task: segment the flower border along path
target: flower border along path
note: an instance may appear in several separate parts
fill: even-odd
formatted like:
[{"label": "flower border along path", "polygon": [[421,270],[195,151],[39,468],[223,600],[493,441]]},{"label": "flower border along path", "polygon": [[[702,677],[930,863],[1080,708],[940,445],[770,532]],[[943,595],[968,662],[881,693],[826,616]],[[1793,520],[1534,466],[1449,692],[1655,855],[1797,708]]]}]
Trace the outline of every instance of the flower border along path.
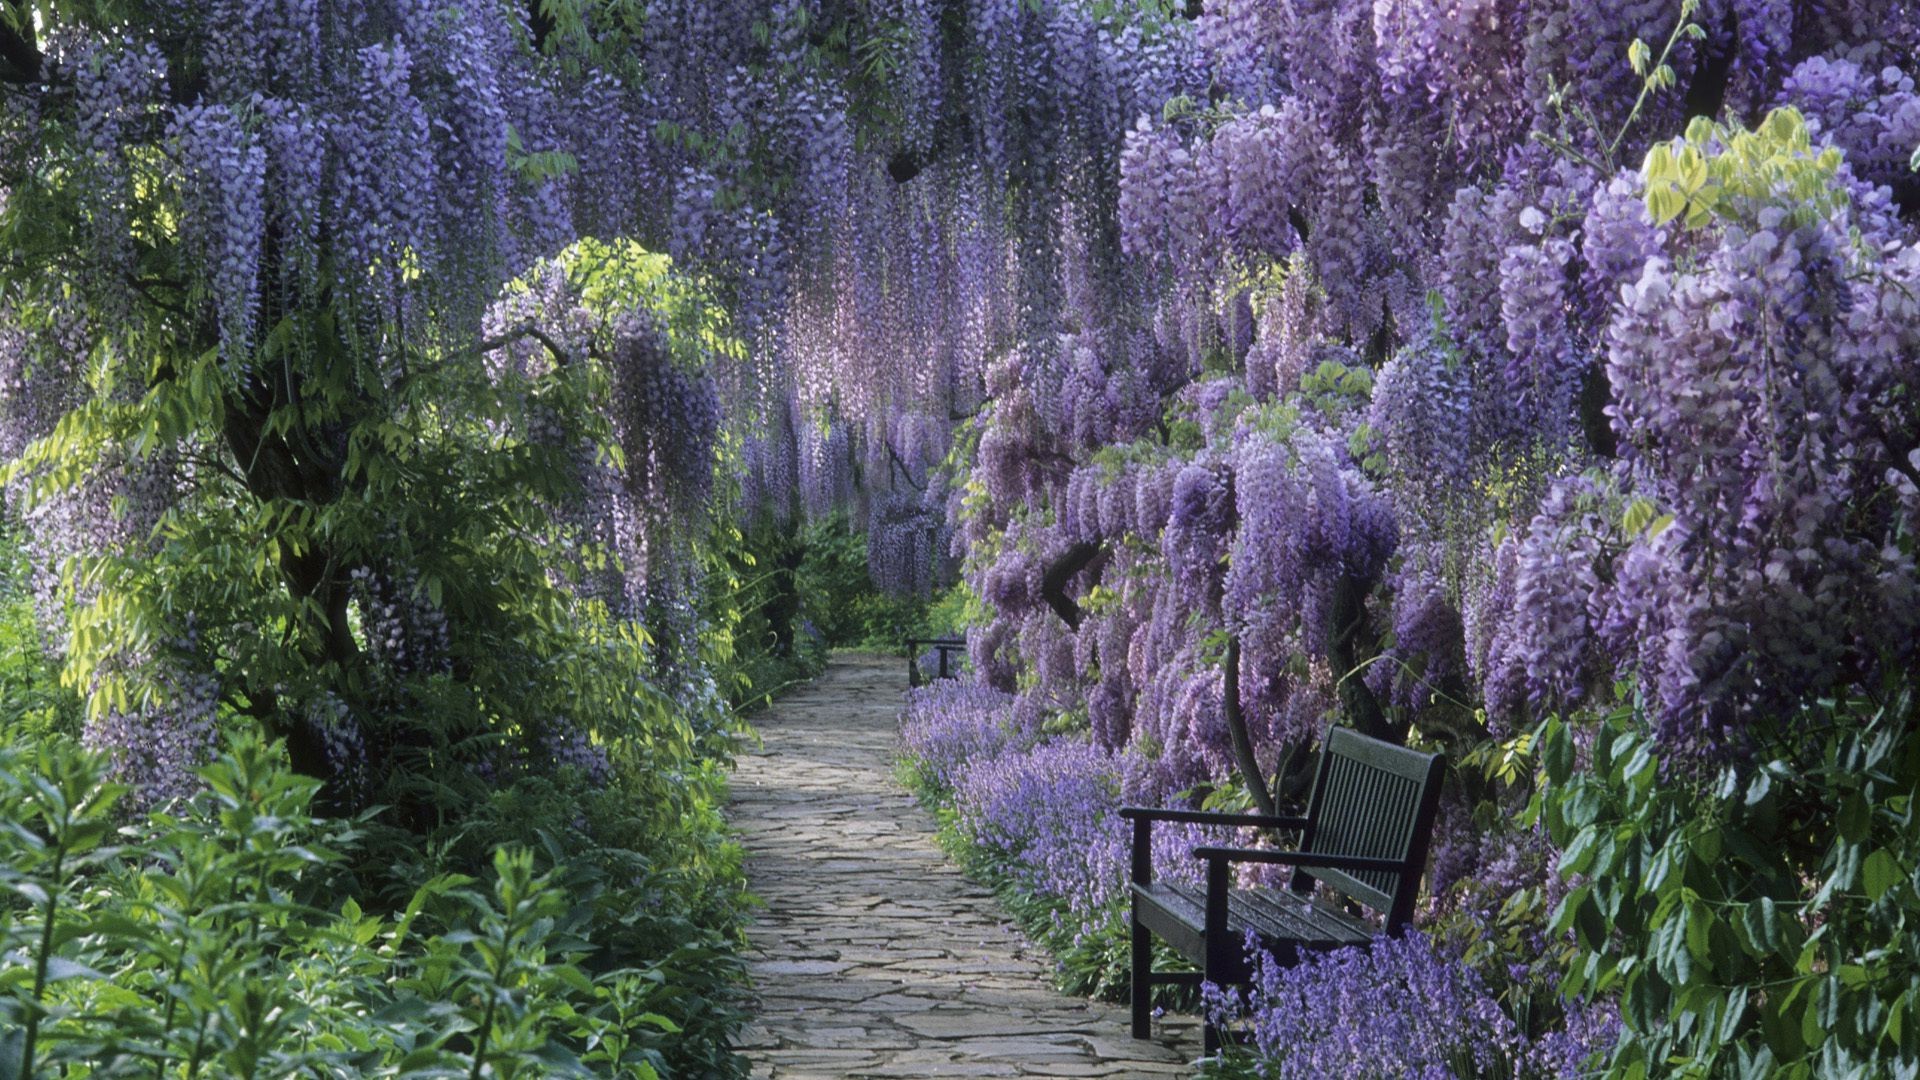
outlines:
[{"label": "flower border along path", "polygon": [[1185,1050],[1130,1039],[1125,1009],[1061,995],[1051,988],[1049,961],[1012,929],[990,892],[963,877],[936,844],[933,821],[894,780],[891,764],[904,679],[897,659],[841,656],[818,680],[781,698],[758,722],[764,747],[740,756],[730,815],[746,846],[749,885],[768,905],[752,929],[748,966],[759,996],[759,1016],[743,1033],[741,1047],[761,1080],[951,1077],[1171,1077],[1191,1075],[1197,1033],[1178,1027]]}]

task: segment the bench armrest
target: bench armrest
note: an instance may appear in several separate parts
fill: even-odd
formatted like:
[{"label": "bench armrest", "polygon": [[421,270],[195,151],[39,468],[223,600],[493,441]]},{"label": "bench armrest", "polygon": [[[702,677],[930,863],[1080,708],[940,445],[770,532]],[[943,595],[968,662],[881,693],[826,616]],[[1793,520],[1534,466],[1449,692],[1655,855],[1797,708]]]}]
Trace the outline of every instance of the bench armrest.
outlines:
[{"label": "bench armrest", "polygon": [[909,687],[918,688],[923,684],[919,664],[919,649],[923,646],[935,651],[938,657],[940,678],[949,677],[948,659],[950,655],[965,652],[969,646],[964,639],[948,638],[936,638],[928,639],[909,637],[903,639],[905,656],[908,664]]},{"label": "bench armrest", "polygon": [[1307,824],[1307,818],[1189,810],[1130,807],[1120,808],[1122,818],[1138,822],[1149,821],[1264,828],[1304,828]]},{"label": "bench armrest", "polygon": [[1309,823],[1306,818],[1187,810],[1134,807],[1120,808],[1120,817],[1133,822],[1130,867],[1130,882],[1144,886],[1152,881],[1151,850],[1151,825],[1156,821],[1223,826],[1289,829],[1305,828]]},{"label": "bench armrest", "polygon": [[1310,869],[1320,868],[1347,871],[1372,871],[1405,872],[1408,868],[1407,861],[1382,858],[1324,853],[1213,846],[1203,846],[1192,849],[1192,856],[1214,862],[1246,862],[1287,865]]}]

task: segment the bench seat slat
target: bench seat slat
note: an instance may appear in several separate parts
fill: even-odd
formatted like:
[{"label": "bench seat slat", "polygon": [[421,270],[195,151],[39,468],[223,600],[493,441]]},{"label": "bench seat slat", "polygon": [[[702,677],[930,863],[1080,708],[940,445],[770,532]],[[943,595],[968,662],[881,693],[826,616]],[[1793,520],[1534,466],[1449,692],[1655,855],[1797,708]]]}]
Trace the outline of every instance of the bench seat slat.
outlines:
[{"label": "bench seat slat", "polygon": [[[1234,889],[1229,895],[1229,930],[1237,939],[1251,930],[1272,944],[1288,943],[1305,948],[1322,950],[1369,942],[1377,931],[1361,919],[1316,900],[1291,893],[1265,889]],[[1178,931],[1161,934],[1182,953],[1199,950],[1205,921],[1205,890],[1199,887],[1164,881],[1133,887],[1134,894],[1165,918],[1151,921],[1176,923]],[[1198,962],[1199,956],[1188,956]]]},{"label": "bench seat slat", "polygon": [[1276,932],[1263,932],[1264,936],[1295,941],[1314,949],[1369,942],[1380,931],[1365,921],[1322,901],[1286,891],[1261,888],[1235,890],[1230,896],[1230,908],[1235,898],[1254,915],[1248,921],[1257,927],[1262,920],[1274,927]]}]

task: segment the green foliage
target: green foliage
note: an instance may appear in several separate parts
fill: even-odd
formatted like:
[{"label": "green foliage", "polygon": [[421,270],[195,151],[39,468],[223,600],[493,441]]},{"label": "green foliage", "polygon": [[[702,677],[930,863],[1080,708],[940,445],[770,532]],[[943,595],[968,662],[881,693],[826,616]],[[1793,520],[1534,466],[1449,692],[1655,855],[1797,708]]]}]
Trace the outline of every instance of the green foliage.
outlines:
[{"label": "green foliage", "polygon": [[1546,784],[1534,807],[1563,853],[1559,869],[1576,883],[1555,914],[1555,928],[1572,933],[1578,948],[1564,987],[1570,993],[1618,994],[1629,1031],[1615,1055],[1610,1076],[1911,1076],[1920,1065],[1920,932],[1920,832],[1913,817],[1920,788],[1920,739],[1911,694],[1902,690],[1877,702],[1830,702],[1810,707],[1780,728],[1789,734],[1751,765],[1728,765],[1688,776],[1679,763],[1662,761],[1632,707],[1598,719],[1590,736],[1556,720],[1543,725],[1537,741]]},{"label": "green foliage", "polygon": [[745,533],[732,524],[717,529],[706,546],[704,579],[707,586],[709,628],[702,644],[729,700],[738,708],[756,707],[792,684],[813,677],[824,669],[828,647],[810,621],[811,611],[800,579],[806,547],[795,530],[765,523]]},{"label": "green foliage", "polygon": [[1700,0],[1682,0],[1678,20],[1656,59],[1644,39],[1636,38],[1629,44],[1628,63],[1635,75],[1641,78],[1641,87],[1631,110],[1607,149],[1607,159],[1611,159],[1642,112],[1648,99],[1656,94],[1671,90],[1676,85],[1677,75],[1670,61],[1676,48],[1683,40],[1700,41],[1706,38],[1705,28],[1693,20],[1700,8]]},{"label": "green foliage", "polygon": [[80,699],[59,685],[57,668],[45,655],[31,597],[25,587],[25,560],[4,517],[0,517],[0,745],[35,745],[48,740],[76,737],[80,719]]},{"label": "green foliage", "polygon": [[804,553],[796,575],[802,608],[829,647],[850,647],[891,652],[898,649],[904,638],[952,634],[965,623],[957,621],[965,609],[965,598],[952,590],[932,602],[889,594],[875,587],[868,568],[866,535],[852,527],[846,516],[837,514],[827,519],[808,523],[801,528],[798,541]]},{"label": "green foliage", "polygon": [[1815,152],[1806,122],[1796,109],[1785,107],[1771,111],[1755,131],[1698,117],[1690,123],[1683,137],[1651,147],[1642,169],[1648,211],[1658,225],[1680,218],[1687,228],[1702,228],[1720,217],[1751,217],[1757,208],[1790,205],[1795,222],[1804,224],[1833,213],[1848,202],[1847,190],[1835,181],[1843,153],[1830,145]]},{"label": "green foliage", "polygon": [[484,879],[446,873],[425,881],[392,916],[371,914],[352,898],[336,903],[363,823],[317,820],[310,810],[318,783],[288,772],[278,749],[245,739],[203,772],[207,787],[195,800],[120,829],[114,807],[121,790],[103,781],[103,763],[69,747],[0,753],[1,884],[13,900],[0,908],[0,948],[25,961],[0,969],[0,1076],[458,1076],[531,1077],[595,1075],[647,1078],[670,1074],[673,1043],[686,1033],[670,984],[677,972],[657,965],[622,966],[587,941],[597,898],[580,890],[579,868],[562,866],[540,873],[528,848],[496,849]]}]

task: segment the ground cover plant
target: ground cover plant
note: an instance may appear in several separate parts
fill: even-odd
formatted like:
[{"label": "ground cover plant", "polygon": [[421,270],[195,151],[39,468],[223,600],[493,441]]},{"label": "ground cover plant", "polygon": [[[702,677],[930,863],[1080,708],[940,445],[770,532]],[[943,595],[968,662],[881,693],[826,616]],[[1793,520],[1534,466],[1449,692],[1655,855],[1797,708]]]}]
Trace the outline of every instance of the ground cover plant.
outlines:
[{"label": "ground cover plant", "polygon": [[[1433,1010],[1393,1014],[1443,1056],[1403,1067],[1464,1074],[1907,1076],[1920,1069],[1913,944],[1915,529],[1920,526],[1918,16],[1901,1],[1425,0],[487,0],[0,0],[0,690],[12,799],[41,799],[37,775],[131,831],[8,880],[0,1063],[80,1075],[94,1029],[71,965],[135,969],[127,1060],[178,1075],[355,1051],[393,1069],[417,1048],[445,1070],[503,1074],[521,1043],[443,980],[505,978],[468,937],[561,889],[595,897],[553,965],[529,959],[498,1007],[554,1036],[584,1067],[727,1076],[742,876],[718,811],[742,708],[817,667],[828,647],[964,629],[967,681],[909,701],[904,757],[971,862],[1005,887],[1084,989],[1114,986],[1120,802],[1286,808],[1302,798],[1315,739],[1329,722],[1447,752],[1454,764],[1417,943],[1266,973],[1249,1001],[1216,1000],[1248,1037],[1212,1069],[1272,1075],[1330,1066],[1340,1039],[1374,1040],[1337,1006],[1400,985],[1444,988]],[[267,1034],[253,1001],[200,998],[149,943],[164,879],[234,843],[210,804],[239,760],[339,849],[234,902],[275,905],[274,943],[233,953],[262,982],[313,963],[345,922],[374,926],[337,1000],[374,1003],[377,1031],[317,1010]],[[630,1007],[656,1013],[609,1059],[597,1019]],[[420,932],[393,937],[416,895],[450,875],[471,878],[422,909]],[[47,817],[7,842],[59,850]],[[1165,867],[1198,837],[1165,830]]]}]

